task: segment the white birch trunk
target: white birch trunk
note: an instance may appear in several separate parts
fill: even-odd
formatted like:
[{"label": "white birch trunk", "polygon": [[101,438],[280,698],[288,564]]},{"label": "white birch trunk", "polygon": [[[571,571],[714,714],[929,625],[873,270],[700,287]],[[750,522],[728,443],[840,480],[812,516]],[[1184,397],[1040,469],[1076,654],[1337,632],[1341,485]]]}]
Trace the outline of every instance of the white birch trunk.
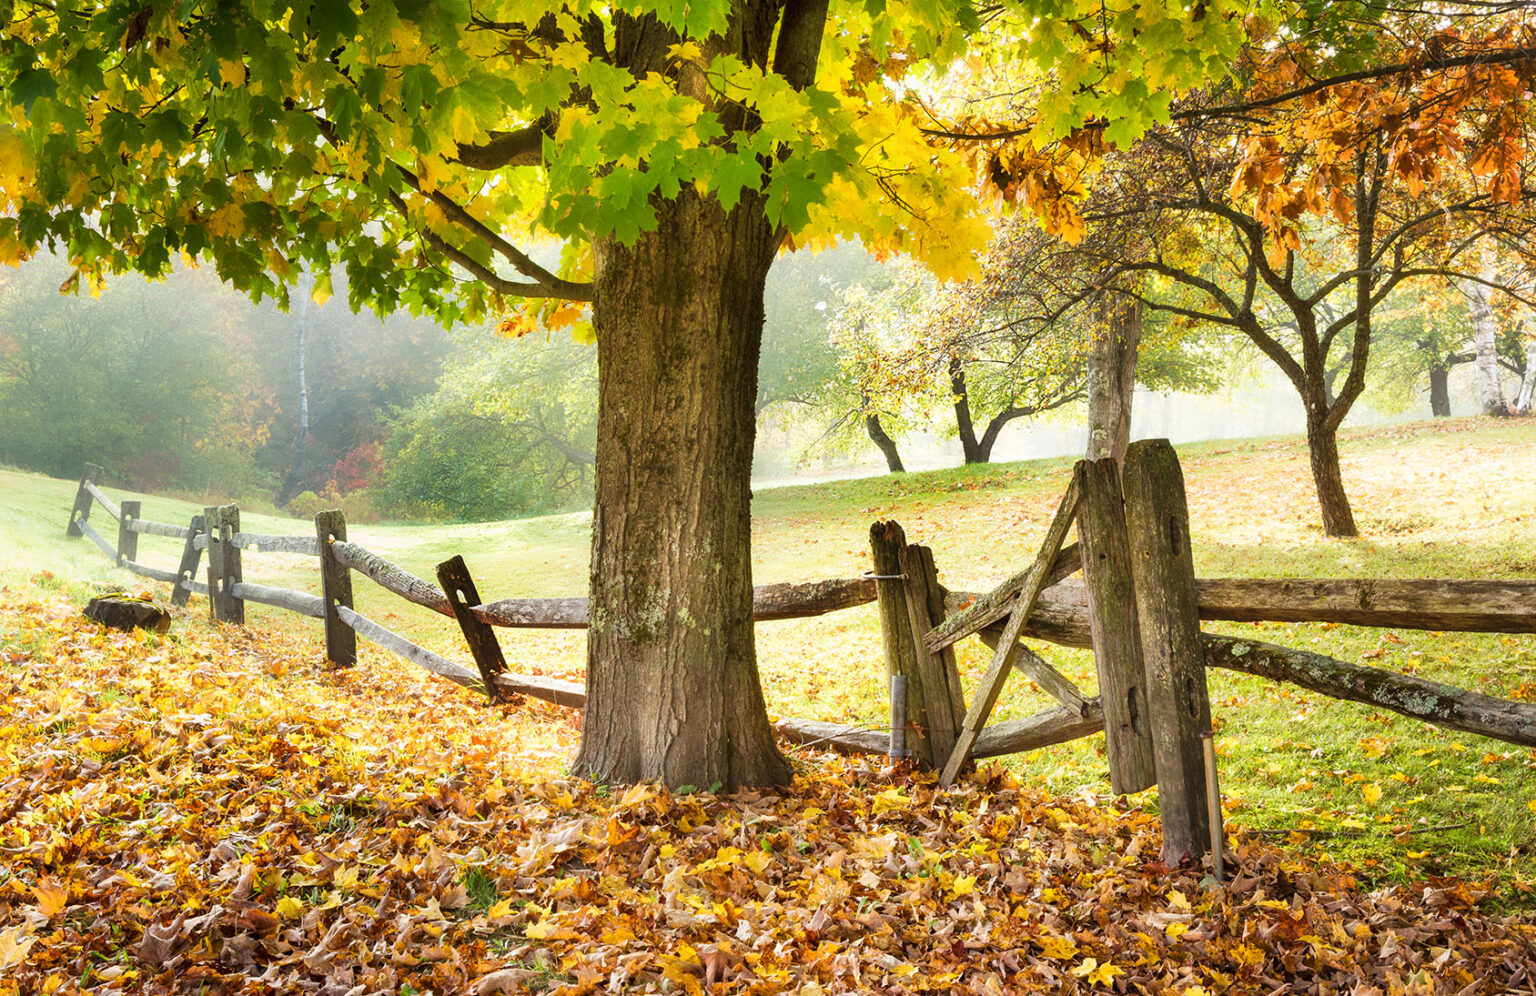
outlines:
[{"label": "white birch trunk", "polygon": [[1517,414],[1530,414],[1532,410],[1533,395],[1536,391],[1536,330],[1528,323],[1526,327],[1526,352],[1524,373],[1515,408]]},{"label": "white birch trunk", "polygon": [[1506,411],[1500,380],[1497,356],[1498,323],[1490,302],[1490,288],[1488,284],[1497,278],[1492,266],[1485,262],[1480,275],[1484,282],[1462,279],[1457,282],[1458,290],[1467,302],[1469,308],[1475,354],[1475,365],[1482,413],[1486,415],[1502,414]]}]

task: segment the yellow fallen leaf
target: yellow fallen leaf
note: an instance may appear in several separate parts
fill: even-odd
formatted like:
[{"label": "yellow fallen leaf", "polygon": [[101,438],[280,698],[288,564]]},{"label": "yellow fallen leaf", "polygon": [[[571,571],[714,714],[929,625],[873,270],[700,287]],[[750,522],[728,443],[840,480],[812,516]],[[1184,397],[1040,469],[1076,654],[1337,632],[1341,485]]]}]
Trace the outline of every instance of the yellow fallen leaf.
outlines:
[{"label": "yellow fallen leaf", "polygon": [[1170,890],[1168,897],[1169,903],[1176,909],[1187,912],[1193,909],[1187,897],[1180,890]]},{"label": "yellow fallen leaf", "polygon": [[516,908],[513,900],[507,899],[498,901],[490,906],[486,914],[487,919],[494,921],[509,916],[514,912]]},{"label": "yellow fallen leaf", "polygon": [[956,876],[949,890],[954,899],[973,894],[976,880],[976,875]]},{"label": "yellow fallen leaf", "polygon": [[1367,805],[1376,805],[1380,800],[1382,796],[1382,789],[1379,783],[1370,783],[1372,784],[1363,785],[1361,791],[1363,799]]},{"label": "yellow fallen leaf", "polygon": [[34,886],[32,890],[37,901],[37,906],[42,915],[50,919],[63,910],[68,905],[68,889],[53,882],[48,882]]},{"label": "yellow fallen leaf", "polygon": [[1124,975],[1124,970],[1107,961],[1097,966],[1093,971],[1086,974],[1085,981],[1094,984],[1101,984],[1107,986],[1111,986],[1116,975]]},{"label": "yellow fallen leaf", "polygon": [[32,924],[26,923],[0,932],[0,972],[8,971],[20,965],[35,942]]},{"label": "yellow fallen leaf", "polygon": [[275,908],[275,912],[284,919],[299,919],[305,911],[305,904],[300,900],[290,895],[279,900]]},{"label": "yellow fallen leaf", "polygon": [[631,786],[624,792],[619,801],[619,806],[625,808],[635,806],[650,799],[656,794],[655,786],[645,783],[638,783]]},{"label": "yellow fallen leaf", "polygon": [[1037,939],[1046,958],[1054,960],[1068,960],[1074,958],[1079,950],[1077,944],[1072,939],[1052,936],[1045,936]]}]

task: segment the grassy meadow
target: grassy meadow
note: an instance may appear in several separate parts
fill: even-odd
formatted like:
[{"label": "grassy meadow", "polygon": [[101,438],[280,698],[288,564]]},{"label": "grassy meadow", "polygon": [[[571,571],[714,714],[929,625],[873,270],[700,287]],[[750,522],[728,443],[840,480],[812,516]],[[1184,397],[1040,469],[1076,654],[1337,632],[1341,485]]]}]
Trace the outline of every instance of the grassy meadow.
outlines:
[{"label": "grassy meadow", "polygon": [[[1536,752],[1225,672],[1210,675],[1229,825],[1355,864],[1366,881],[1449,875],[1497,882],[1494,902],[1517,909],[1536,905]],[[1179,446],[1189,491],[1196,570],[1202,576],[1536,578],[1536,421],[1457,419],[1345,433],[1341,441],[1345,479],[1364,535],[1355,541],[1326,540],[1320,532],[1303,440],[1291,437]],[[756,583],[853,576],[868,568],[867,527],[877,519],[897,519],[911,540],[933,547],[942,582],[954,589],[985,590],[1029,562],[1070,473],[1071,459],[973,467],[761,491],[753,501]],[[580,594],[586,587],[588,518],[567,515],[520,521],[461,525],[356,525],[349,538],[427,578],[438,561],[462,553],[486,598]],[[762,623],[758,628],[760,666],[770,713],[880,725],[884,718],[883,669],[875,611],[868,606],[811,620]],[[1536,637],[1378,630],[1326,625],[1212,624],[1212,630],[1245,634],[1518,699],[1536,700]],[[101,584],[168,593],[168,588],[112,568],[89,541],[63,539],[75,484],[0,469],[0,582],[10,599],[55,590],[81,602]],[[1005,760],[1024,780],[1060,794],[1109,792],[1101,736]],[[455,659],[469,660],[452,622],[396,599],[360,577],[354,581],[359,611]],[[580,680],[584,638],[580,632],[501,631],[511,669]],[[246,554],[246,579],[318,591],[313,561],[301,556]],[[250,626],[319,645],[316,622],[248,604]],[[547,729],[531,765],[554,776],[579,730],[574,718]],[[114,499],[141,497],[145,518],[181,524],[199,510],[190,503],[106,487]],[[1026,716],[1049,701],[1020,676],[1005,691],[995,718]],[[1041,644],[1035,648],[1091,692],[1094,670],[1090,654]],[[140,561],[174,569],[180,542],[142,535]],[[249,531],[296,533],[313,529],[303,521],[247,514],[242,525]],[[961,672],[973,683],[988,662],[978,640],[959,646]],[[172,633],[206,628],[206,601],[196,597]],[[382,651],[364,648],[362,668],[374,667]],[[1155,790],[1136,801],[1155,809]],[[510,736],[505,751],[524,749]]]}]

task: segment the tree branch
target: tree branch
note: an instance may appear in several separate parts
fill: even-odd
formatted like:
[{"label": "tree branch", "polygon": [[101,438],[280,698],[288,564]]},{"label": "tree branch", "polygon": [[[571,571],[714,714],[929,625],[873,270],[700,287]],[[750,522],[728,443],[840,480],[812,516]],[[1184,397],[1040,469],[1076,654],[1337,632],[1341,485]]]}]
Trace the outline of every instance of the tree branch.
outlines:
[{"label": "tree branch", "polygon": [[[517,270],[537,282],[543,293],[518,292],[520,296],[560,298],[576,301],[591,302],[594,294],[592,285],[564,280],[541,266],[467,211],[462,205],[437,190],[426,191],[413,171],[397,164],[392,163],[413,190],[425,197],[442,211],[445,217],[465,229],[508,261]],[[526,287],[530,285],[502,281],[516,287]]]},{"label": "tree branch", "polygon": [[803,90],[815,80],[820,47],[825,30],[830,0],[786,0],[773,66],[773,72],[784,78],[795,91]]},{"label": "tree branch", "polygon": [[485,143],[476,145],[457,143],[458,162],[471,168],[483,170],[493,170],[508,166],[542,165],[542,140],[552,129],[553,122],[547,116],[539,122],[514,131],[507,132],[493,131]]},{"label": "tree branch", "polygon": [[[428,244],[492,289],[503,295],[527,298],[555,298],[564,296],[539,283],[521,283],[509,280],[501,276],[423,225],[418,231]],[[404,199],[397,193],[389,192],[389,199],[405,219],[409,220],[409,211]]]}]

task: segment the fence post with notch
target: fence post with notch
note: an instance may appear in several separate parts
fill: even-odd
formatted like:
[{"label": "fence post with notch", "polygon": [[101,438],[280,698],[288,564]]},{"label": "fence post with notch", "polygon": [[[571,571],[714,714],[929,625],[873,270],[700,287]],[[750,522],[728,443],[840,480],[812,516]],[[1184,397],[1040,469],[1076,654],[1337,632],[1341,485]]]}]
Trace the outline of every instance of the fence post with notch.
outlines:
[{"label": "fence post with notch", "polygon": [[1137,793],[1156,783],[1156,776],[1141,639],[1119,463],[1112,458],[1079,461],[1075,468],[1081,496],[1078,512],[1078,527],[1090,619],[1091,636],[1104,718],[1112,791],[1117,794]]},{"label": "fence post with notch", "polygon": [[192,591],[189,585],[195,582],[199,563],[202,555],[202,549],[198,544],[199,537],[203,537],[206,545],[206,517],[202,515],[193,515],[190,521],[177,573],[177,580],[173,589],[172,602],[173,606],[184,607],[189,603]]},{"label": "fence post with notch", "polygon": [[210,554],[210,579],[214,576],[213,554],[217,540],[218,575],[220,604],[216,617],[221,621],[245,624],[245,602],[234,594],[234,587],[243,581],[242,552],[234,539],[241,528],[238,505],[220,505],[215,511],[217,525],[210,530],[209,550]]},{"label": "fence post with notch", "polygon": [[347,537],[345,517],[342,509],[319,511],[314,519],[320,559],[326,654],[328,659],[337,665],[350,666],[356,664],[357,654],[356,632],[341,619],[338,607],[353,608],[353,596],[350,569],[336,558],[331,546],[332,541],[346,542]]},{"label": "fence post with notch", "polygon": [[104,476],[104,470],[98,465],[86,463],[78,487],[66,533],[69,538],[80,537],[84,535],[78,523],[88,519],[93,497],[87,487],[88,482],[100,484]]},{"label": "fence post with notch", "polygon": [[1207,781],[1202,735],[1212,727],[1203,648],[1200,634],[1198,594],[1190,547],[1189,518],[1183,476],[1175,451],[1166,439],[1133,442],[1126,452],[1123,471],[1128,532],[1143,653],[1163,830],[1163,862],[1173,866],[1188,856],[1200,861],[1212,849],[1213,835],[1206,799]]},{"label": "fence post with notch", "polygon": [[125,500],[120,503],[121,516],[119,522],[116,563],[120,567],[137,560],[137,550],[138,534],[132,527],[135,520],[139,518],[141,510],[141,502],[136,500]]},{"label": "fence post with notch", "polygon": [[473,613],[472,608],[481,604],[480,596],[462,557],[457,555],[437,565],[437,577],[456,619],[459,623],[481,675],[486,693],[491,702],[503,701],[504,693],[497,680],[506,670],[506,662],[493,628]]},{"label": "fence post with notch", "polygon": [[905,747],[914,760],[926,767],[938,766],[947,759],[965,710],[951,653],[931,653],[922,640],[938,618],[942,620],[942,590],[939,586],[930,550],[907,543],[903,528],[895,521],[878,521],[871,526],[870,536],[873,570],[888,677],[905,677]]}]

